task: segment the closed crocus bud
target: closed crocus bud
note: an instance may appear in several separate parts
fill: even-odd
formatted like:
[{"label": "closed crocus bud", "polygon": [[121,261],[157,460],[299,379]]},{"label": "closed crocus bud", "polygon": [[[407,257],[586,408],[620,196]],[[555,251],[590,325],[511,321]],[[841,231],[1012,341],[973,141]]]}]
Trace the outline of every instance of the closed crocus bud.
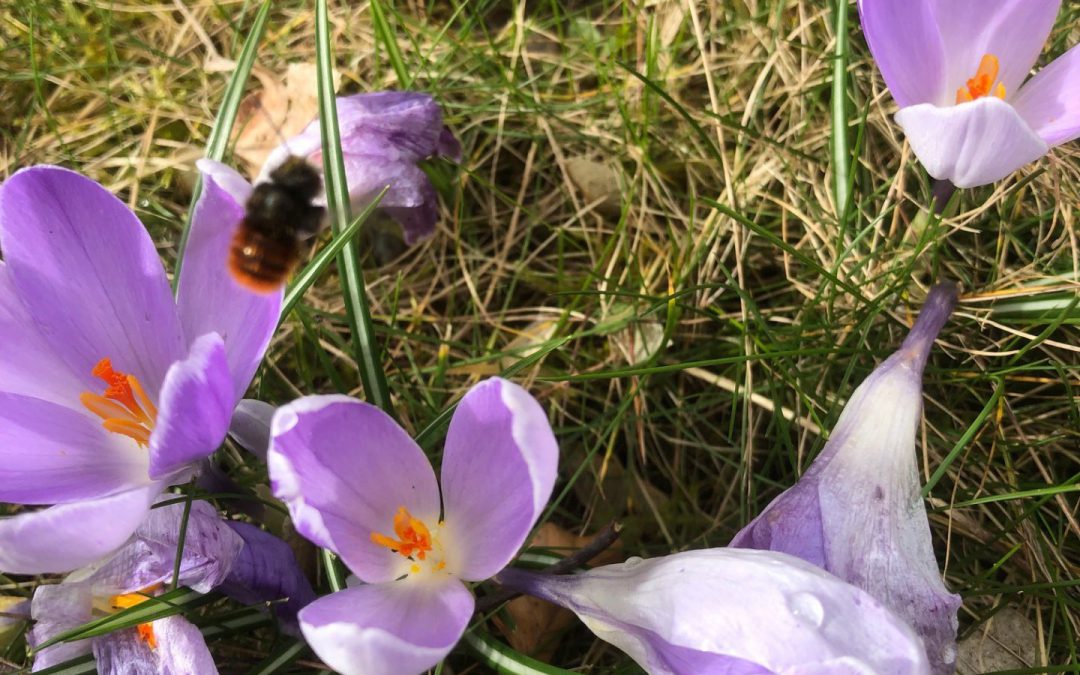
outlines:
[{"label": "closed crocus bud", "polygon": [[933,287],[919,317],[900,349],[880,365],[853,393],[824,448],[798,483],[777,497],[761,514],[736,535],[730,546],[783,552],[804,559],[861,588],[906,620],[924,640],[934,674],[946,674],[955,671],[957,614],[961,598],[945,589],[935,557],[916,464],[915,435],[922,408],[922,374],[932,343],[951,312],[956,300],[956,287],[944,284]]},{"label": "closed crocus bud", "polygon": [[839,675],[843,674],[914,675],[930,673],[921,641],[908,626],[869,594],[797,558],[773,552],[731,549],[707,549],[595,568],[581,574],[565,576],[545,575],[512,568],[502,571],[495,579],[504,585],[573,610],[596,635],[623,650],[651,675],[751,674],[772,673],[787,675]]}]

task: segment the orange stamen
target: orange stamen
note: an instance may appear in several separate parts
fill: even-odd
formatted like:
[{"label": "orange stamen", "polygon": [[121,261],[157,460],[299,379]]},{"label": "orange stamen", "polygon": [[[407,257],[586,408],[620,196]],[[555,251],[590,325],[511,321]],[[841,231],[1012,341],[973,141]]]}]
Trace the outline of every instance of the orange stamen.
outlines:
[{"label": "orange stamen", "polygon": [[[144,602],[150,597],[149,594],[159,588],[160,584],[155,585],[134,593],[113,596],[108,600],[111,608],[118,610],[136,606]],[[152,624],[151,622],[140,624],[136,627],[139,637],[152,649],[157,648],[157,643]]]},{"label": "orange stamen", "polygon": [[974,77],[968,80],[965,87],[957,89],[956,100],[957,104],[968,102],[983,97],[992,95],[1003,100],[1006,95],[1004,84],[1000,82],[996,83],[1000,68],[999,60],[992,54],[987,53],[983,56]]},{"label": "orange stamen", "polygon": [[407,558],[415,558],[424,561],[427,553],[433,549],[430,532],[423,522],[413,517],[405,507],[401,505],[394,517],[394,531],[398,538],[396,540],[382,534],[373,532],[370,536],[373,543],[387,548]]},{"label": "orange stamen", "polygon": [[136,377],[113,369],[110,358],[102,358],[90,372],[107,383],[102,396],[89,391],[81,394],[80,399],[84,406],[103,420],[103,425],[107,430],[130,437],[142,446],[148,445],[151,433],[156,421],[157,409]]}]

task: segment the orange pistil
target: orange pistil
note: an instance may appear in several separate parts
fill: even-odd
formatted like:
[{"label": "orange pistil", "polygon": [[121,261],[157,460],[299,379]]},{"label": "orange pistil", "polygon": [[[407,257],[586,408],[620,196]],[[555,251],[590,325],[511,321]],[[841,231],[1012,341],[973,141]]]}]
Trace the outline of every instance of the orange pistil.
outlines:
[{"label": "orange pistil", "polygon": [[[124,609],[138,605],[146,601],[151,593],[161,586],[157,584],[141,591],[134,593],[112,596],[109,600],[110,607],[117,610]],[[151,649],[157,648],[157,642],[152,623],[139,624],[136,628],[139,636]]]},{"label": "orange pistil", "polygon": [[421,560],[425,560],[427,552],[433,550],[431,533],[423,522],[413,517],[405,507],[401,505],[394,517],[394,531],[398,538],[397,540],[379,533],[371,532],[371,540],[376,544],[387,548],[407,558],[415,558]]},{"label": "orange pistil", "polygon": [[135,376],[113,370],[110,359],[104,357],[91,371],[93,375],[105,381],[106,385],[103,395],[87,392],[81,394],[80,399],[84,406],[103,419],[103,425],[107,430],[133,438],[140,446],[147,446],[156,421],[157,409]]},{"label": "orange pistil", "polygon": [[983,97],[991,95],[1004,100],[1006,93],[1004,84],[1000,82],[996,83],[999,71],[999,61],[995,55],[987,53],[983,56],[975,76],[967,81],[966,86],[957,89],[956,100],[957,104],[968,102]]}]

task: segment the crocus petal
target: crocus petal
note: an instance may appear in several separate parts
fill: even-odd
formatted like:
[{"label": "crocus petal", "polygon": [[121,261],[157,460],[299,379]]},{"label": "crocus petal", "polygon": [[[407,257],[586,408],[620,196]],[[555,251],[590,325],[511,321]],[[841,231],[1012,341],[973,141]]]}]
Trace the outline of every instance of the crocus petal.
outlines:
[{"label": "crocus petal", "polygon": [[826,570],[870,593],[911,625],[924,640],[934,673],[951,673],[955,667],[958,596],[949,593],[942,582],[934,552],[916,465],[915,431],[922,410],[921,375],[933,341],[952,310],[956,295],[956,288],[942,284],[933,289],[917,321],[900,349],[879,366],[856,390],[845,407],[826,446],[797,484],[780,495],[732,540],[731,546],[781,551],[820,565]]},{"label": "crocus petal", "polygon": [[[221,517],[215,508],[205,501],[193,501],[188,510],[184,501],[175,502],[175,496],[162,496],[158,501],[171,502],[151,509],[133,536],[108,562],[92,571],[86,578],[94,585],[95,595],[102,596],[132,593],[163,582],[171,582],[176,568],[176,555],[180,544],[179,537],[187,509],[187,523],[179,568],[179,583],[199,592],[206,593],[221,584],[228,575],[244,544],[243,540]],[[68,578],[82,577],[78,572]]]},{"label": "crocus petal", "polygon": [[906,624],[866,593],[801,560],[778,553],[729,549],[707,549],[605,566],[572,576],[541,575],[511,568],[499,573],[498,582],[573,610],[596,635],[620,648],[652,675],[712,673],[763,674],[875,673],[881,675],[913,675],[929,672],[921,642]]},{"label": "crocus petal", "polygon": [[325,663],[344,675],[408,675],[425,671],[447,655],[462,635],[474,608],[473,596],[459,580],[447,576],[437,580],[418,582],[389,582],[346,589],[318,599],[300,613],[302,631],[310,646]]},{"label": "crocus petal", "polygon": [[929,104],[922,104],[901,109],[896,116],[908,139],[914,152],[929,174],[935,178],[950,181],[958,187],[967,188],[992,183],[1046,154],[1050,148],[1024,121],[1011,105],[994,97],[985,97],[965,104],[942,108]]},{"label": "crocus petal", "polygon": [[496,573],[511,560],[540,516],[550,496],[557,474],[558,446],[544,411],[536,400],[517,384],[493,377],[473,387],[460,401],[449,426],[441,470],[446,527],[443,540],[450,548],[447,555],[449,570],[467,580],[482,580]]},{"label": "crocus petal", "polygon": [[5,392],[24,395],[46,400],[77,409],[81,407],[79,396],[86,389],[89,373],[81,373],[77,376],[71,371],[40,332],[19,297],[6,264],[0,261],[0,343],[4,346],[0,353],[0,389]]},{"label": "crocus petal", "polygon": [[182,616],[172,616],[152,622],[152,626],[158,645],[156,651],[158,673],[162,675],[197,674],[215,675],[218,671],[204,639],[198,628]]},{"label": "crocus petal", "polygon": [[158,658],[156,650],[152,649],[140,636],[136,628],[125,628],[91,640],[98,674],[103,675],[166,675],[158,667]]},{"label": "crocus petal", "polygon": [[434,527],[440,512],[439,492],[433,470],[419,446],[387,414],[373,406],[342,396],[309,396],[279,408],[272,421],[272,439],[267,461],[274,494],[287,503],[298,531],[314,543],[337,552],[353,572],[366,582],[388,581],[399,576],[410,561],[371,540],[372,533],[393,534],[393,517],[404,505],[414,517]]},{"label": "crocus petal", "polygon": [[[1060,0],[934,0],[932,6],[946,56],[947,81],[948,91],[952,94],[946,104],[953,104],[957,89],[966,85],[966,81],[975,75],[984,54],[992,54],[998,58],[1000,67],[999,80],[1004,84],[1007,94],[1015,92],[1030,72],[1052,28],[1060,6]],[[908,44],[911,50],[918,51],[924,47],[920,42],[914,41]]]},{"label": "crocus petal", "polygon": [[416,166],[408,164],[384,166],[379,156],[352,154],[345,157],[345,167],[350,187],[354,208],[363,208],[384,187],[389,186],[378,207],[401,225],[406,243],[413,244],[433,234],[438,218],[437,193],[426,173]]},{"label": "crocus petal", "polygon": [[1074,47],[1040,71],[1022,87],[1012,101],[1017,111],[1029,126],[1049,145],[1055,146],[1080,137],[1080,45]]},{"label": "crocus petal", "polygon": [[218,590],[244,605],[283,600],[272,605],[283,632],[299,637],[298,612],[313,601],[316,597],[310,583],[300,567],[292,550],[283,540],[247,523],[232,521],[227,525],[245,541],[243,548],[230,570],[228,577]]},{"label": "crocus petal", "polygon": [[238,205],[245,205],[253,190],[253,185],[238,172],[230,166],[221,162],[207,158],[201,158],[196,163],[196,167],[207,181],[212,181],[229,195],[234,203]]},{"label": "crocus petal", "polygon": [[[385,91],[337,98],[337,109],[347,184],[353,208],[364,208],[383,187],[390,187],[379,206],[402,225],[406,242],[412,244],[430,235],[437,220],[437,194],[428,177],[416,164],[419,160],[437,155],[460,159],[460,144],[444,126],[440,107],[429,95],[416,92]],[[321,170],[322,163],[320,126],[317,120],[269,154],[256,182],[267,181],[272,171],[293,155],[304,157]],[[325,198],[320,196],[315,203],[325,203]]]},{"label": "crocus petal", "polygon": [[213,453],[224,440],[233,408],[233,383],[230,377],[224,345],[218,334],[210,333],[199,338],[194,342],[187,358],[172,365],[167,374],[160,399],[157,423],[150,440],[150,476],[154,479],[164,478]]},{"label": "crocus petal", "polygon": [[134,441],[105,431],[97,419],[48,401],[11,394],[0,394],[0,501],[27,504],[55,504],[112,494],[146,482],[147,461],[145,452]]},{"label": "crocus petal", "polygon": [[[35,590],[31,605],[31,615],[35,622],[27,637],[28,644],[33,648],[59,634],[88,622],[92,617],[92,596],[89,584],[65,583],[39,585]],[[89,653],[91,649],[91,643],[88,639],[73,642],[59,643],[35,653],[33,669],[38,671]]]},{"label": "crocus petal", "polygon": [[271,421],[276,408],[268,403],[253,399],[242,399],[234,410],[228,433],[236,443],[265,462],[269,445]]},{"label": "crocus petal", "polygon": [[146,516],[151,503],[164,486],[155,483],[100,499],[80,501],[0,519],[0,572],[22,574],[63,573],[94,563],[116,550],[129,538]]},{"label": "crocus petal", "polygon": [[892,96],[901,107],[925,103],[945,104],[953,102],[947,96],[944,48],[936,24],[931,0],[859,0],[858,5],[863,30],[868,46]]},{"label": "crocus petal", "polygon": [[88,385],[92,368],[103,358],[109,357],[117,370],[135,375],[152,396],[156,395],[169,365],[184,353],[184,339],[167,279],[154,245],[142,224],[122,202],[95,182],[65,168],[42,166],[19,170],[0,187],[0,244],[21,300],[53,348],[73,373],[84,373]]},{"label": "crocus petal", "polygon": [[217,182],[221,170],[204,173],[204,188],[193,213],[189,240],[184,254],[177,297],[178,310],[187,335],[194,336],[216,332],[223,340],[233,384],[234,400],[239,400],[248,386],[263,357],[279,318],[283,293],[282,289],[268,293],[254,293],[237,284],[229,272],[227,263],[232,240],[244,215],[244,202],[237,201],[228,190]]}]

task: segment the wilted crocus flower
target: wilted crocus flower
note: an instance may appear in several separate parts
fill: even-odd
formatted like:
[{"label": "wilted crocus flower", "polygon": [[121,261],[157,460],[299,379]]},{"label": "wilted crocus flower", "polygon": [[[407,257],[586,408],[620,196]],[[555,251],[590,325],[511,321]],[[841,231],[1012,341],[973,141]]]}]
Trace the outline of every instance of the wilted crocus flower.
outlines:
[{"label": "wilted crocus flower", "polygon": [[572,610],[599,637],[622,649],[651,675],[745,674],[874,673],[881,675],[916,675],[929,672],[921,642],[904,622],[864,592],[807,563],[787,555],[770,552],[729,549],[705,549],[599,567],[580,574],[563,576],[547,575],[509,568],[497,575],[497,582]]},{"label": "wilted crocus flower", "polygon": [[[175,503],[152,509],[131,540],[110,559],[74,573],[60,584],[38,586],[32,601],[32,616],[36,623],[29,636],[31,648],[91,620],[147,601],[172,581],[184,503]],[[89,639],[60,643],[45,648],[35,654],[34,670],[39,670],[93,652],[99,673],[157,673],[164,675],[183,673],[217,673],[214,662],[198,629],[182,616],[177,615]],[[196,501],[191,504],[183,550],[180,556],[179,583],[199,592],[208,592],[224,581],[245,542],[231,530],[208,503]]]},{"label": "wilted crocus flower", "polygon": [[[342,150],[349,194],[355,208],[363,207],[386,186],[390,186],[378,207],[402,225],[406,242],[412,244],[432,234],[438,218],[436,192],[429,178],[417,165],[420,160],[437,155],[459,160],[461,151],[460,144],[443,124],[441,109],[430,95],[416,92],[384,91],[341,97],[336,102]],[[318,169],[323,168],[320,125],[317,119],[298,135],[291,138],[269,154],[256,182],[262,182],[291,155],[304,157]]]},{"label": "wilted crocus flower", "polygon": [[946,591],[934,555],[916,464],[915,435],[922,408],[922,373],[932,344],[956,302],[956,287],[944,284],[933,287],[916,322],[900,349],[874,370],[852,395],[824,448],[800,480],[777,498],[733,539],[730,546],[778,551],[800,557],[863,589],[908,622],[924,640],[934,673],[951,673],[955,668],[958,596]]},{"label": "wilted crocus flower", "polygon": [[227,579],[218,589],[238,602],[249,605],[258,603],[281,600],[273,605],[273,610],[281,629],[290,635],[299,636],[297,617],[299,611],[314,600],[316,596],[309,581],[303,573],[292,550],[284,541],[248,523],[231,521],[227,525],[244,540],[244,547],[235,561]]},{"label": "wilted crocus flower", "polygon": [[1046,154],[1052,147],[1080,137],[1080,51],[1076,46],[1025,82],[1054,24],[1061,0],[858,0],[863,30],[874,58],[900,110],[896,117],[916,154],[931,176],[965,188],[991,183]]},{"label": "wilted crocus flower", "polygon": [[11,573],[65,572],[97,561],[122,544],[143,520],[152,501],[167,485],[186,480],[200,459],[212,453],[224,439],[231,413],[257,368],[280,315],[281,293],[253,294],[233,283],[226,269],[227,247],[243,213],[211,175],[195,211],[176,300],[151,238],[132,212],[99,184],[65,168],[42,166],[20,170],[0,186],[0,334],[4,347],[0,352],[0,501],[53,507],[0,520],[0,570]]},{"label": "wilted crocus flower", "polygon": [[486,580],[508,564],[541,514],[556,479],[558,447],[541,406],[521,387],[505,380],[491,378],[473,387],[461,400],[450,423],[442,461],[442,515],[440,519],[440,486],[423,451],[388,415],[373,406],[342,396],[307,396],[279,409],[274,418],[268,462],[274,493],[287,503],[298,531],[319,546],[335,551],[363,584],[318,599],[300,612],[300,627],[309,644],[323,661],[341,673],[370,675],[419,673],[435,664],[454,648],[474,610],[474,598],[463,582]]}]

